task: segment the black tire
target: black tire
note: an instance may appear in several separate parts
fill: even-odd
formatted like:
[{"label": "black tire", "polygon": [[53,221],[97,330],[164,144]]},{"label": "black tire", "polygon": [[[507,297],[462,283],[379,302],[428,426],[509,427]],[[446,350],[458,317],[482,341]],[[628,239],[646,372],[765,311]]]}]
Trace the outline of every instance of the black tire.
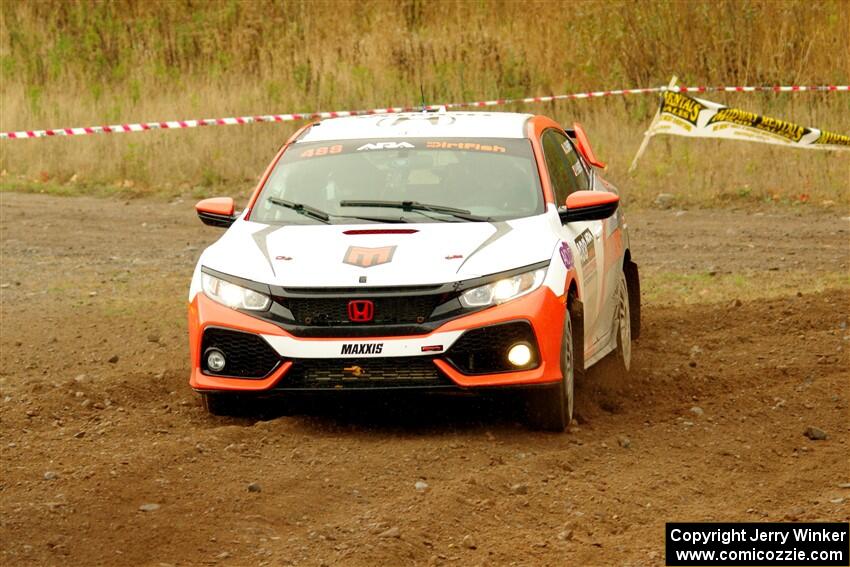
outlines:
[{"label": "black tire", "polygon": [[562,335],[561,362],[562,379],[557,385],[531,389],[527,393],[527,420],[529,425],[535,429],[558,432],[563,432],[569,425],[573,415],[574,399],[575,365],[576,360],[575,353],[576,346],[574,342],[573,330],[573,317],[568,308],[565,313]]},{"label": "black tire", "polygon": [[616,334],[617,345],[612,357],[615,364],[616,370],[621,377],[627,377],[631,367],[632,331],[631,296],[627,279],[625,273],[621,273],[620,280],[618,287],[613,326]]},{"label": "black tire", "polygon": [[233,394],[219,393],[201,393],[202,404],[204,408],[209,414],[217,416],[238,416],[243,414],[245,410],[245,404],[243,399],[237,395]]}]

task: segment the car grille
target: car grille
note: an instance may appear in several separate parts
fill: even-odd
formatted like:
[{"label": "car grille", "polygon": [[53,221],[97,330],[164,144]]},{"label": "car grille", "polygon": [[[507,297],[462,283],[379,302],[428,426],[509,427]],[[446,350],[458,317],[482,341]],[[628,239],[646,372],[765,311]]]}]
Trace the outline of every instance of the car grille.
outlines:
[{"label": "car grille", "polygon": [[[433,295],[376,297],[314,298],[293,298],[279,299],[280,303],[291,311],[296,324],[308,326],[348,326],[418,324],[428,320],[435,307],[444,300],[440,294]],[[365,323],[351,322],[348,316],[348,306],[350,301],[356,299],[370,299],[374,305],[374,320]]]},{"label": "car grille", "polygon": [[456,367],[466,374],[476,374],[517,370],[507,359],[507,351],[510,346],[519,342],[525,342],[529,344],[534,354],[531,361],[524,369],[536,368],[539,364],[539,357],[537,344],[533,330],[529,323],[522,321],[494,325],[475,329],[467,331],[454,343],[446,354],[446,358]]},{"label": "car grille", "polygon": [[[255,334],[217,328],[209,328],[204,331],[201,350],[201,367],[205,373],[213,375],[231,376],[243,378],[262,378],[268,375],[279,363],[279,358],[277,354],[263,338]],[[210,348],[217,348],[223,352],[226,360],[225,368],[220,372],[214,372],[207,368],[205,353]]]},{"label": "car grille", "polygon": [[450,386],[454,385],[435,365],[432,357],[379,357],[377,358],[318,359],[295,359],[292,366],[276,387],[283,389],[298,388],[320,389],[325,388],[390,388]]}]

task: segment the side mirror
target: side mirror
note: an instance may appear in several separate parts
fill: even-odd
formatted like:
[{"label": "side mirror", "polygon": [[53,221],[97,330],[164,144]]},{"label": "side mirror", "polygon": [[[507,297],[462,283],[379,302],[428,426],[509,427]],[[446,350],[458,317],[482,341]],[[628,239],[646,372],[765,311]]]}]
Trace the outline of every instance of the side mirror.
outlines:
[{"label": "side mirror", "polygon": [[568,196],[566,202],[566,210],[560,210],[559,213],[562,223],[581,221],[593,221],[606,219],[615,213],[619,204],[619,196],[614,193],[602,191],[576,191]]},{"label": "side mirror", "polygon": [[211,198],[202,200],[195,205],[196,211],[201,221],[206,225],[226,228],[232,225],[238,216],[234,211],[235,207],[233,198],[228,197],[222,197],[218,198]]}]

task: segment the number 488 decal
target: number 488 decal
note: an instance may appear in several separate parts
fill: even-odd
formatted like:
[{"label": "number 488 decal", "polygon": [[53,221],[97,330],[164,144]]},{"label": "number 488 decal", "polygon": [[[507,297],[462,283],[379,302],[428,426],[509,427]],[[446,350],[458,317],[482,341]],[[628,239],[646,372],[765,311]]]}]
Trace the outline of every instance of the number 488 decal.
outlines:
[{"label": "number 488 decal", "polygon": [[311,148],[304,151],[299,156],[306,158],[317,156],[323,156],[331,154],[338,154],[342,152],[343,148],[341,144],[336,144],[337,145],[319,147],[317,148]]}]

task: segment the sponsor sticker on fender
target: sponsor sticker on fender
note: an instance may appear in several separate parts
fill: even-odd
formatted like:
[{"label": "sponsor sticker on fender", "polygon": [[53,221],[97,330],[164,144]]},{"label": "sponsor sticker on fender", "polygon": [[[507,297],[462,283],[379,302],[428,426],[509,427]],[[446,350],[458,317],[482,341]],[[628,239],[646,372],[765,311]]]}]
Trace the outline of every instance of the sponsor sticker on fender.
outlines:
[{"label": "sponsor sticker on fender", "polygon": [[580,262],[586,279],[589,279],[596,274],[596,259],[595,240],[589,229],[586,229],[574,240],[579,252]]},{"label": "sponsor sticker on fender", "polygon": [[566,269],[568,270],[573,267],[574,263],[572,252],[569,246],[566,242],[562,242],[560,246],[559,251],[560,255]]}]

